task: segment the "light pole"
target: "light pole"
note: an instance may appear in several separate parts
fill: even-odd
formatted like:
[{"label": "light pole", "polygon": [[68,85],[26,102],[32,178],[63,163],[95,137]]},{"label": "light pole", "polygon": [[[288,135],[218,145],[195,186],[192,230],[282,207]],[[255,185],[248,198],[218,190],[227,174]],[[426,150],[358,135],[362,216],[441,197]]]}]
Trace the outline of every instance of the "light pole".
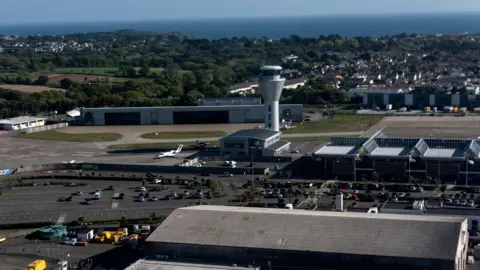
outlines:
[{"label": "light pole", "polygon": [[468,186],[468,174],[469,164],[472,165],[476,164],[473,162],[475,161],[469,160],[466,156],[465,158],[466,162],[466,166],[465,181],[465,185]]},{"label": "light pole", "polygon": [[252,160],[251,161],[251,166],[252,182],[252,187],[254,187],[254,183],[255,179],[254,174],[254,152],[255,148],[254,146],[250,146],[252,147],[248,147],[250,148]]},{"label": "light pole", "polygon": [[411,164],[412,162],[416,162],[416,160],[409,155],[408,168],[408,179],[410,185],[411,183],[410,181],[411,177]]}]

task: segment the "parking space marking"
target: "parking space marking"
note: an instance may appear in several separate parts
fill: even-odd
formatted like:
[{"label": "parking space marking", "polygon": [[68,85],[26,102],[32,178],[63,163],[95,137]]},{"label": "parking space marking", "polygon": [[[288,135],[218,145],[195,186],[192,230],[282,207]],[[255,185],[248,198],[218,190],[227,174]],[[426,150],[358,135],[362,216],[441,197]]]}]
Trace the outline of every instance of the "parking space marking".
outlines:
[{"label": "parking space marking", "polygon": [[67,215],[67,213],[63,213],[61,214],[60,214],[58,218],[56,223],[59,224],[63,223],[64,222]]}]

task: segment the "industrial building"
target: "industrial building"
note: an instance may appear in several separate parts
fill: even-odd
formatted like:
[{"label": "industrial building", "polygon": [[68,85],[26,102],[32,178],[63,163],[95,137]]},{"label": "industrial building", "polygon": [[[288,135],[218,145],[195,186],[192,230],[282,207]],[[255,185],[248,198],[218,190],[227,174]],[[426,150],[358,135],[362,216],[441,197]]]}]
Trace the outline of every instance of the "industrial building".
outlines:
[{"label": "industrial building", "polygon": [[363,99],[363,106],[367,108],[373,108],[377,107],[382,108],[386,108],[387,105],[391,104],[393,109],[398,109],[402,107],[408,107],[412,109],[422,109],[426,106],[435,107],[442,109],[446,106],[450,106],[465,107],[471,110],[478,106],[480,103],[480,95],[466,95],[442,93],[432,94],[423,94],[403,92],[399,91],[395,92],[391,91],[374,91],[359,89],[353,89],[349,91],[351,96],[361,96]]},{"label": "industrial building", "polygon": [[[261,103],[260,105],[214,105],[192,106],[160,107],[129,107],[95,108],[81,108],[81,114],[84,122],[88,125],[94,125],[98,126],[109,125],[157,125],[180,124],[212,124],[235,123],[264,123],[264,107]],[[302,121],[303,117],[303,104],[280,104],[280,112],[283,118],[294,121]]]},{"label": "industrial building", "polygon": [[43,118],[32,117],[26,116],[20,116],[22,117],[17,117],[8,119],[4,119],[0,120],[0,130],[19,130],[33,127],[44,126],[45,124],[45,119]]},{"label": "industrial building", "polygon": [[243,156],[262,156],[280,156],[288,151],[291,143],[280,139],[281,132],[277,132],[272,130],[263,129],[257,128],[259,129],[253,129],[241,130],[223,137],[220,141],[220,146],[222,155]]},{"label": "industrial building", "polygon": [[[328,179],[336,178],[340,179],[357,180],[366,179],[364,180],[397,181],[402,180],[407,183],[411,177],[422,179],[431,179],[439,183],[450,183],[476,185],[480,185],[480,166],[476,166],[480,161],[480,145],[479,140],[418,138],[389,138],[380,131],[369,138],[332,137],[330,142],[313,154],[317,164],[318,176]],[[379,179],[371,179],[374,177]]]},{"label": "industrial building", "polygon": [[304,268],[317,269],[410,269],[461,270],[465,269],[468,243],[467,220],[462,217],[382,214],[343,212],[314,211],[201,205],[176,209],[146,240],[145,249],[149,257],[166,256],[170,258],[229,262],[239,264],[249,263],[274,269],[300,269]]}]

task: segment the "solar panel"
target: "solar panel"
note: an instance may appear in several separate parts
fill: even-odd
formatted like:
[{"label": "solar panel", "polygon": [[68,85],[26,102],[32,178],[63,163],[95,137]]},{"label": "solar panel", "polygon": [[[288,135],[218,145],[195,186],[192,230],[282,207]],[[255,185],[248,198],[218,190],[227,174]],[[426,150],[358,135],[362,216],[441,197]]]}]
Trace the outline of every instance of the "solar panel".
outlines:
[{"label": "solar panel", "polygon": [[426,142],[422,139],[420,139],[415,146],[415,149],[422,155],[424,155],[427,151],[429,148]]},{"label": "solar panel", "polygon": [[418,139],[406,138],[375,138],[376,144],[380,147],[391,147],[400,148],[409,147],[413,148],[416,144],[418,141]]},{"label": "solar panel", "polygon": [[331,145],[336,146],[359,146],[365,143],[368,139],[369,138],[365,138],[345,137],[332,137],[331,140]]},{"label": "solar panel", "polygon": [[464,148],[468,146],[471,142],[471,140],[466,140],[446,139],[424,139],[429,148],[440,148],[453,149]]},{"label": "solar panel", "polygon": [[480,146],[477,142],[472,140],[469,146],[469,149],[477,158],[480,154]]},{"label": "solar panel", "polygon": [[375,151],[378,147],[377,143],[376,143],[374,138],[369,139],[366,143],[365,141],[365,144],[363,144],[364,149],[370,154],[374,152],[372,151]]}]

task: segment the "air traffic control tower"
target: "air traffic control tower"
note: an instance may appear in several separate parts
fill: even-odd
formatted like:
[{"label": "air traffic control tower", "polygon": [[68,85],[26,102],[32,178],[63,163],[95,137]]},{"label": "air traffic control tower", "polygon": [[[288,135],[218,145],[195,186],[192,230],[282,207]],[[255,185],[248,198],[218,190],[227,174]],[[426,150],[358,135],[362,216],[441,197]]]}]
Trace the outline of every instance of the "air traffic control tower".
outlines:
[{"label": "air traffic control tower", "polygon": [[279,132],[280,130],[279,107],[279,100],[285,83],[285,79],[280,77],[282,69],[282,66],[262,66],[260,69],[260,74],[258,79],[258,83],[260,91],[264,99],[264,107],[265,113],[264,117],[265,125],[265,129],[267,129]]}]

